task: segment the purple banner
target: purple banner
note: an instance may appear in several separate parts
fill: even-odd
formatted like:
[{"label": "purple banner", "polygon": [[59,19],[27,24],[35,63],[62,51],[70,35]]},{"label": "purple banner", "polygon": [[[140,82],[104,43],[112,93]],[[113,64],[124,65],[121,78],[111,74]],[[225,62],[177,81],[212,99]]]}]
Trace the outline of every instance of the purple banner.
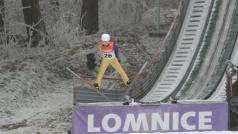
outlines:
[{"label": "purple banner", "polygon": [[176,132],[199,131],[224,131],[228,129],[228,108],[226,103],[214,103],[210,104],[164,104],[157,106],[93,106],[79,106],[74,109],[73,116],[73,134],[86,134],[90,133],[94,134],[123,133],[135,133],[158,132]]}]

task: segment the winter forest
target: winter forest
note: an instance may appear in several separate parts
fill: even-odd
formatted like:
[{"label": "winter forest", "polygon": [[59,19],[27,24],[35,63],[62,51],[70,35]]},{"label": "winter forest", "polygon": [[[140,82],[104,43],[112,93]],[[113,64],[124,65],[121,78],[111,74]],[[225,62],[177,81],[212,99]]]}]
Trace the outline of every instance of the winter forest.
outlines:
[{"label": "winter forest", "polygon": [[[174,18],[177,14],[177,9],[179,5],[179,0],[160,0],[160,3],[156,0],[55,0],[0,0],[1,13],[0,16],[0,114],[0,132],[13,133],[68,133],[71,129],[71,119],[73,103],[72,76],[65,68],[69,67],[77,73],[86,74],[95,76],[97,71],[97,67],[90,68],[87,64],[87,55],[95,53],[101,34],[106,32],[111,34],[114,39],[124,44],[121,48],[121,63],[130,76],[136,74],[144,63],[158,50],[166,35]],[[123,83],[112,81],[105,82],[104,86],[109,88],[120,87]],[[110,70],[106,73],[110,76],[117,78],[118,76]],[[155,33],[159,31],[160,34],[156,36],[151,36],[151,33]],[[95,81],[91,78],[90,81]],[[79,82],[77,84],[84,84]]]}]

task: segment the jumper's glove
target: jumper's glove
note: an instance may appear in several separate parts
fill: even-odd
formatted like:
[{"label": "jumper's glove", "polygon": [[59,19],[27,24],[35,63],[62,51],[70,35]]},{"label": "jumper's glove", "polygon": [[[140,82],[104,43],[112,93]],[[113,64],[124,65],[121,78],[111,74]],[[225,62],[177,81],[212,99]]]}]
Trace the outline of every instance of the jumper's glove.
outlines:
[{"label": "jumper's glove", "polygon": [[118,57],[118,62],[121,63],[121,61]]}]

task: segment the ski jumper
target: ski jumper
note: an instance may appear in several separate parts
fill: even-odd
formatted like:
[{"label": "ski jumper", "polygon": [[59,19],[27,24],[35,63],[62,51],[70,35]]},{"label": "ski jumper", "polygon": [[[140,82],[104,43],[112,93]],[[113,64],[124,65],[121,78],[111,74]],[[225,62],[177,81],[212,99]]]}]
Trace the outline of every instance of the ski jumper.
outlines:
[{"label": "ski jumper", "polygon": [[118,51],[118,47],[112,42],[108,42],[110,43],[106,46],[102,44],[104,43],[99,43],[99,49],[101,53],[102,60],[100,66],[99,71],[97,75],[96,82],[100,88],[101,84],[101,82],[104,74],[108,66],[111,65],[120,75],[122,79],[126,86],[129,79],[127,75],[121,66],[118,60],[119,58]]}]

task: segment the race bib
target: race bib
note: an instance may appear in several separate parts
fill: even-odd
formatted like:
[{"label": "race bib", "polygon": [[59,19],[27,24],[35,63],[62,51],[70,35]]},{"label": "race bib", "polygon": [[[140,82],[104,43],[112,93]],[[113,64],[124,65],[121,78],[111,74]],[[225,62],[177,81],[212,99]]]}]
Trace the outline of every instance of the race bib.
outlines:
[{"label": "race bib", "polygon": [[115,58],[115,54],[113,50],[112,52],[109,52],[105,53],[107,52],[102,52],[102,58],[105,59],[111,59]]}]

